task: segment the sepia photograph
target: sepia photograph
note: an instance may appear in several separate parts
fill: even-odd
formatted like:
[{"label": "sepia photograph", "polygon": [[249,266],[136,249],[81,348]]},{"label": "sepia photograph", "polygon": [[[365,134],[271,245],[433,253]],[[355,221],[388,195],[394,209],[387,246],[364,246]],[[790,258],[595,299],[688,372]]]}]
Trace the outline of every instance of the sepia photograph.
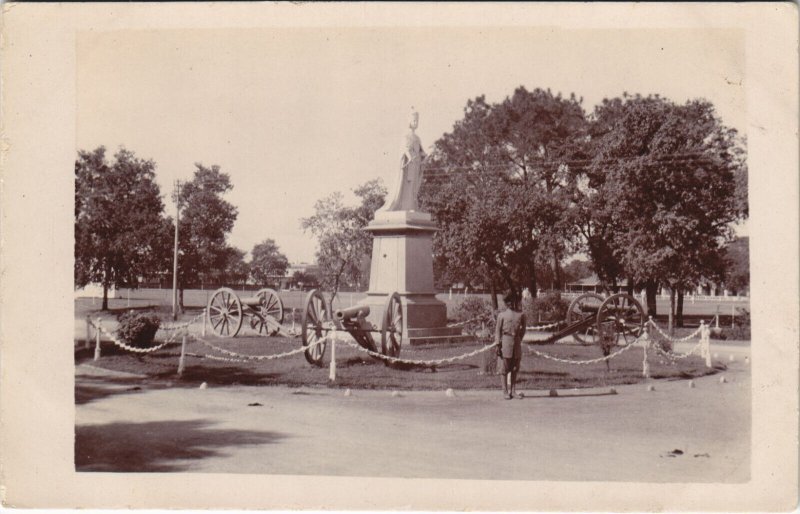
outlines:
[{"label": "sepia photograph", "polygon": [[[765,473],[758,442],[757,368],[768,373],[763,347],[797,357],[797,341],[776,336],[796,321],[796,313],[764,315],[767,291],[749,254],[762,255],[774,244],[764,227],[797,228],[797,190],[781,221],[763,219],[779,206],[764,201],[764,121],[754,122],[766,76],[753,74],[753,29],[724,6],[729,23],[704,23],[701,4],[693,23],[613,22],[631,3],[592,8],[611,17],[607,22],[549,23],[578,6],[517,6],[526,21],[481,20],[481,8],[501,15],[504,8],[366,4],[367,13],[345,22],[357,6],[266,6],[247,24],[240,7],[228,6],[234,24],[212,19],[213,4],[131,7],[127,22],[71,22],[69,108],[62,120],[74,136],[59,141],[72,157],[28,179],[40,183],[58,175],[53,201],[40,206],[60,221],[44,232],[59,239],[58,276],[73,292],[59,289],[58,347],[64,453],[59,464],[79,483],[160,482],[194,486],[142,500],[71,501],[61,507],[572,510],[574,499],[492,500],[492,493],[538,483],[534,493],[547,498],[547,484],[579,484],[585,510],[664,510],[664,491],[746,490]],[[211,475],[231,484],[267,484],[280,492],[247,501],[188,499]],[[402,21],[417,6],[426,12],[461,13],[457,23]],[[796,377],[790,380],[785,415],[797,417]],[[359,499],[320,500],[331,491],[360,490]],[[782,174],[796,187],[796,147]],[[783,507],[797,501],[796,484],[774,501]],[[171,25],[158,16],[169,12],[196,15]],[[779,466],[796,474],[796,445]],[[616,497],[630,483],[654,494]],[[455,494],[475,483],[481,500]],[[297,23],[274,21],[298,12]],[[406,486],[422,496],[403,499]],[[608,489],[591,504],[591,490]],[[796,435],[796,418],[785,426]]]}]

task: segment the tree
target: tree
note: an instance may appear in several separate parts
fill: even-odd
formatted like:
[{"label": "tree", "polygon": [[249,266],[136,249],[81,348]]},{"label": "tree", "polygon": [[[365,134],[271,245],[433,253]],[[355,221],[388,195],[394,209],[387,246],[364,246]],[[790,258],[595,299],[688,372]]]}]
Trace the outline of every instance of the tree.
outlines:
[{"label": "tree", "polygon": [[[519,291],[525,286],[535,295],[538,288],[538,276],[549,275],[551,287],[560,288],[563,279],[560,264],[575,230],[566,215],[570,201],[569,174],[563,163],[581,153],[587,122],[579,100],[573,95],[567,98],[539,89],[529,91],[521,87],[501,103],[489,105],[482,96],[467,102],[463,119],[456,122],[452,131],[436,142],[431,161],[431,179],[426,181],[421,192],[423,208],[432,214],[441,229],[434,238],[435,253],[444,256],[452,276],[466,276],[481,272],[491,283]],[[552,275],[538,270],[551,267]]]},{"label": "tree", "polygon": [[582,279],[591,277],[593,272],[591,265],[588,261],[580,259],[573,259],[563,267],[564,278],[566,283],[572,283]]},{"label": "tree", "polygon": [[292,276],[292,282],[303,289],[312,288],[318,287],[319,281],[318,277],[314,274],[310,272],[298,270]]},{"label": "tree", "polygon": [[648,285],[648,311],[654,315],[654,294],[657,284],[665,284],[671,290],[670,329],[677,297],[704,278],[718,278],[724,271],[722,245],[732,237],[732,224],[746,216],[737,186],[743,172],[744,150],[735,130],[723,126],[710,103],[695,99],[680,106],[657,96],[627,96],[603,103],[595,109],[593,145],[594,157],[587,171],[591,192],[588,196],[602,199],[603,208],[597,210],[597,218],[612,228],[606,239],[614,262],[619,264],[630,281]]},{"label": "tree", "polygon": [[250,264],[250,275],[256,283],[264,285],[268,284],[277,277],[283,277],[289,265],[288,260],[284,254],[280,252],[279,247],[273,239],[267,239],[255,245],[251,252],[252,258]]},{"label": "tree", "polygon": [[725,251],[725,257],[727,268],[725,278],[725,284],[727,289],[738,292],[746,291],[750,288],[749,257],[749,237],[737,237],[726,246]]},{"label": "tree", "polygon": [[231,257],[231,251],[226,241],[227,235],[232,229],[238,214],[237,208],[221,197],[233,188],[229,175],[221,172],[218,165],[208,168],[197,162],[193,179],[182,185],[179,196],[182,206],[179,230],[179,254],[178,279],[180,294],[180,303],[183,308],[183,291],[186,285],[204,281],[213,281],[214,276],[223,275]]},{"label": "tree", "polygon": [[107,162],[105,147],[101,146],[91,152],[79,151],[75,166],[75,258],[74,277],[76,287],[82,287],[91,282],[100,282],[103,287],[102,310],[108,310],[108,288],[113,287],[137,287],[138,277],[151,273],[156,269],[162,269],[167,253],[163,237],[167,228],[162,215],[164,208],[155,179],[155,163],[151,160],[138,159],[132,151],[121,148],[114,156],[114,163]]},{"label": "tree", "polygon": [[367,182],[352,191],[360,198],[360,204],[355,207],[344,206],[342,194],[338,191],[315,203],[315,215],[300,220],[303,229],[312,233],[319,240],[316,255],[322,274],[320,279],[324,287],[332,290],[332,302],[343,283],[359,283],[363,280],[362,269],[362,258],[371,252],[372,235],[362,229],[374,218],[374,213],[384,202],[386,190],[379,179]]}]

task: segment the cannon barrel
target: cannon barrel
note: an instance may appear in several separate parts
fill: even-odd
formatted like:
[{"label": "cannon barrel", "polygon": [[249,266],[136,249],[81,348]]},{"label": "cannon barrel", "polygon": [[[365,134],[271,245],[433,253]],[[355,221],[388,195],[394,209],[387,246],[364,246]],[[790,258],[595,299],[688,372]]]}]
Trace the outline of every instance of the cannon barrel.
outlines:
[{"label": "cannon barrel", "polygon": [[252,297],[242,297],[240,300],[242,304],[247,306],[254,307],[261,305],[263,302],[264,298],[260,296],[256,296]]},{"label": "cannon barrel", "polygon": [[368,316],[370,312],[370,308],[367,306],[354,306],[352,307],[335,311],[334,315],[336,320],[340,321],[349,320],[356,317],[364,318]]}]

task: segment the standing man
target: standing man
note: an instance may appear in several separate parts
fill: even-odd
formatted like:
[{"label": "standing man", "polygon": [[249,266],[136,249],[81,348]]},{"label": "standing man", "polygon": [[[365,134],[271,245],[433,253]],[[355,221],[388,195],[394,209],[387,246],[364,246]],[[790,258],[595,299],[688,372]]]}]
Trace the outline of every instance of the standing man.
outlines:
[{"label": "standing man", "polygon": [[521,346],[526,327],[525,317],[520,310],[520,301],[516,291],[510,290],[504,297],[504,302],[507,308],[497,316],[495,343],[498,347],[498,354],[503,360],[502,380],[504,399],[523,398],[523,394],[517,394],[515,388],[516,379],[520,366],[522,354]]}]

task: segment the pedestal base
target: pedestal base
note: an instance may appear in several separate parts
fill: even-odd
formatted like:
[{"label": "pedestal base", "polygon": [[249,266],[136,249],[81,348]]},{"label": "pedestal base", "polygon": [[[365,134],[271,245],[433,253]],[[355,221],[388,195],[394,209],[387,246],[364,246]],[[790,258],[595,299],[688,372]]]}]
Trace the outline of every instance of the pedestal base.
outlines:
[{"label": "pedestal base", "polygon": [[[447,309],[445,304],[439,300],[432,294],[419,294],[398,292],[401,297],[404,323],[403,330],[402,345],[427,343],[432,342],[445,342],[449,340],[462,339],[460,327],[447,327]],[[388,299],[390,293],[385,294],[373,292],[369,292],[367,297],[358,303],[370,307],[370,313],[367,319],[377,330],[381,329]]]}]

